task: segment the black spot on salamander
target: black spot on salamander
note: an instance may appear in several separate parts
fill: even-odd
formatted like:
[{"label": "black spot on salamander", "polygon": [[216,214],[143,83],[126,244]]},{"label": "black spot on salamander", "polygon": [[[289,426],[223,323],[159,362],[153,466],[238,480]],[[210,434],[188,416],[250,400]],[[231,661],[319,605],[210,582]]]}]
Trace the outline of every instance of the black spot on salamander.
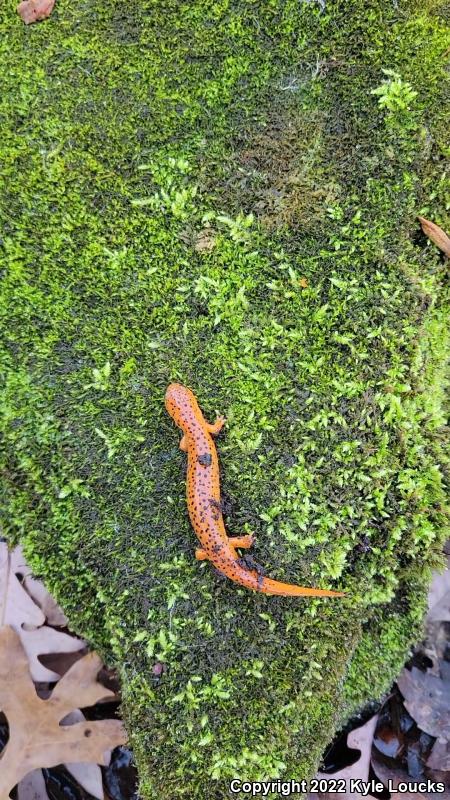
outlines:
[{"label": "black spot on salamander", "polygon": [[212,548],[212,552],[216,554],[221,551],[222,547],[220,544],[214,544]]},{"label": "black spot on salamander", "polygon": [[221,503],[219,502],[213,498],[209,498],[209,504],[212,509],[212,515],[214,520],[218,520],[219,519],[222,512]]}]

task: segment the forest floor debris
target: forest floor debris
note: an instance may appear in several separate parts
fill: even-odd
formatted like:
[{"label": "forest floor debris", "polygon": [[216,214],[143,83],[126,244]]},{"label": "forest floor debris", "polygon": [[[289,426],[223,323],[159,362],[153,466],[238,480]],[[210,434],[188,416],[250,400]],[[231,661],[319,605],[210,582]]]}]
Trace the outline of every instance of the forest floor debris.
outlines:
[{"label": "forest floor debris", "polygon": [[[10,552],[5,542],[0,542],[0,799],[5,800],[14,788],[17,800],[51,800],[55,795],[50,785],[59,785],[65,796],[78,800],[97,799],[129,800],[135,794],[136,776],[130,753],[125,746],[127,738],[123,724],[116,714],[119,703],[118,682],[114,674],[103,666],[98,655],[87,650],[86,643],[68,632],[66,617],[42,583],[33,578],[19,546]],[[105,795],[105,785],[111,792]],[[107,768],[102,772],[100,764]]]},{"label": "forest floor debris", "polygon": [[[393,790],[401,783],[418,784],[435,781],[445,784],[444,793],[414,791],[401,794],[402,798],[416,798],[426,800],[436,797],[446,800],[450,800],[450,559],[449,555],[446,571],[434,574],[428,597],[428,612],[424,639],[414,652],[377,714],[369,713],[362,721],[355,720],[353,727],[338,735],[325,755],[322,770],[317,775],[318,779],[345,779],[349,787],[350,780],[381,781],[385,789],[368,796],[388,800],[392,794],[385,788],[390,784]],[[339,793],[310,793],[309,800],[328,800],[357,798],[363,796],[357,792]]]}]

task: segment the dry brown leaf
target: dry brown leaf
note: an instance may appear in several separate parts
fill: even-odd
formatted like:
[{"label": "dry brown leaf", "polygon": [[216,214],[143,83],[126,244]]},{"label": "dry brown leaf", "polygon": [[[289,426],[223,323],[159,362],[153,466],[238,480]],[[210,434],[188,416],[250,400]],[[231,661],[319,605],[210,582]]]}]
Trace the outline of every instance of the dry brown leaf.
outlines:
[{"label": "dry brown leaf", "polygon": [[24,779],[20,781],[17,787],[17,800],[49,800],[48,794],[46,790],[46,786],[42,771],[38,769],[30,772]]},{"label": "dry brown leaf", "polygon": [[447,561],[447,567],[443,573],[433,573],[433,578],[428,597],[428,612],[427,619],[430,621],[450,621],[450,556]]},{"label": "dry brown leaf", "polygon": [[[399,784],[409,784],[413,787],[416,782],[421,783],[426,782],[427,778],[423,777],[416,779],[412,778],[407,772],[395,767],[389,767],[375,757],[372,757],[372,766],[377,777],[386,787],[390,785],[394,791],[398,790]],[[395,798],[398,797],[398,800],[436,800],[437,796],[441,800],[450,800],[450,793],[447,789],[444,793],[427,792],[413,791],[415,792],[406,791],[396,794],[392,792],[391,797]]]},{"label": "dry brown leaf", "polygon": [[429,671],[423,672],[414,666],[411,671],[404,668],[397,681],[398,686],[404,698],[404,706],[420,728],[430,735],[450,742],[450,682],[443,680]]},{"label": "dry brown leaf", "polygon": [[[80,786],[91,796],[97,798],[97,800],[104,800],[104,795],[101,769],[97,764],[69,764],[64,765],[67,770],[75,779]],[[19,783],[17,787],[17,800],[49,800],[45,782],[42,770],[36,769],[26,775]],[[72,722],[80,721],[85,719],[81,711],[76,711],[66,717],[65,723],[70,717]]]},{"label": "dry brown leaf", "polygon": [[427,766],[433,770],[450,771],[450,742],[437,739],[427,760]]},{"label": "dry brown leaf", "polygon": [[[100,767],[96,764],[90,763],[73,763],[64,765],[67,770],[75,779],[82,788],[90,795],[100,800],[104,798],[102,774]],[[83,713],[78,708],[65,717],[64,721],[64,725],[70,725],[85,720]],[[108,766],[110,761],[111,751],[104,753],[104,765]]]},{"label": "dry brown leaf", "polygon": [[28,24],[48,18],[50,16],[55,4],[55,0],[23,0],[17,7],[17,11],[25,23]]},{"label": "dry brown leaf", "polygon": [[[67,672],[74,663],[88,652],[88,648],[86,647],[73,652],[51,653],[49,654],[39,653],[39,661],[44,667],[58,675],[58,679]],[[100,681],[105,685],[104,681]]]},{"label": "dry brown leaf", "polygon": [[301,277],[298,282],[302,289],[303,288],[307,288],[309,284],[308,279],[304,277]]},{"label": "dry brown leaf", "polygon": [[28,656],[30,669],[33,680],[37,682],[49,682],[58,680],[60,675],[40,663],[38,657],[45,654],[51,654],[75,652],[85,647],[84,641],[44,625],[45,621],[44,613],[31,598],[23,586],[22,581],[29,571],[20,552],[17,548],[10,554],[6,543],[0,541],[0,625],[9,625],[13,627],[20,637],[23,646]]},{"label": "dry brown leaf", "polygon": [[350,780],[360,780],[367,782],[370,768],[372,744],[375,730],[378,718],[378,714],[371,718],[363,725],[350,732],[347,737],[348,748],[360,750],[361,754],[360,758],[352,765],[344,768],[335,773],[329,774],[318,772],[316,776],[318,780],[322,779],[345,780],[348,790],[344,793],[336,793],[332,792],[324,793],[308,793],[308,800],[351,800],[362,797],[359,792],[350,792]]},{"label": "dry brown leaf", "polygon": [[196,236],[194,245],[194,249],[198,252],[211,252],[216,245],[216,238],[215,234],[213,230],[209,228],[205,228],[199,232]]},{"label": "dry brown leaf", "polygon": [[20,574],[22,577],[22,584],[26,591],[41,610],[44,615],[46,620],[49,625],[59,627],[65,627],[68,621],[62,610],[47,590],[42,582],[33,578],[32,573],[25,560],[21,547],[17,546],[11,553],[11,567],[16,575]]},{"label": "dry brown leaf", "polygon": [[[104,800],[102,773],[100,768],[97,764],[81,763],[79,764],[67,764],[63,765],[66,769],[75,779],[79,785],[91,796],[97,798],[97,800]],[[19,783],[17,787],[17,800],[49,800],[42,770],[36,769],[26,775]],[[68,724],[84,720],[85,718],[81,711],[77,710],[68,715],[63,723]]]},{"label": "dry brown leaf", "polygon": [[35,630],[17,630],[16,626],[12,625],[19,635],[22,645],[26,652],[29,662],[29,667],[33,680],[37,682],[51,682],[59,679],[61,675],[44,666],[39,660],[39,656],[46,654],[50,654],[75,652],[85,647],[85,641],[53,629],[47,626],[43,626]]},{"label": "dry brown leaf", "polygon": [[7,717],[10,737],[0,756],[0,800],[6,800],[10,791],[31,771],[40,768],[50,768],[59,764],[83,762],[101,764],[105,763],[105,753],[128,740],[121,722],[117,720],[86,721],[68,725],[62,724],[69,714],[79,707],[88,707],[112,693],[96,681],[102,662],[95,653],[90,653],[75,663],[56,685],[49,699],[43,700],[38,697],[30,675],[27,657],[16,631],[11,626],[4,626],[0,631],[0,708]]},{"label": "dry brown leaf", "polygon": [[[78,651],[85,646],[82,641],[42,625],[42,617],[24,595],[24,589],[30,595],[51,625],[63,626],[67,624],[67,619],[59,607],[41,582],[34,579],[20,547],[16,547],[9,555],[4,543],[0,552],[3,579],[0,584],[7,588],[4,596],[5,616],[18,633],[28,657],[30,670],[35,681],[39,683],[58,680],[63,673],[67,672],[77,658],[81,658]],[[104,796],[101,770],[95,763],[64,764],[67,770],[90,795],[102,800]],[[38,769],[28,774],[18,785],[18,800],[48,800],[42,771]],[[63,720],[65,725],[85,720],[81,711],[76,709]],[[39,697],[47,699],[51,694],[50,690],[46,692],[38,691]],[[43,656],[48,656],[42,665],[38,659]],[[4,578],[8,569],[8,580]]]},{"label": "dry brown leaf", "polygon": [[45,623],[45,617],[42,611],[34,602],[24,588],[15,571],[16,566],[5,542],[0,542],[0,625],[12,625],[18,630],[24,625],[33,628],[41,626]]},{"label": "dry brown leaf", "polygon": [[447,257],[450,257],[450,238],[439,226],[423,217],[418,216],[423,232]]}]

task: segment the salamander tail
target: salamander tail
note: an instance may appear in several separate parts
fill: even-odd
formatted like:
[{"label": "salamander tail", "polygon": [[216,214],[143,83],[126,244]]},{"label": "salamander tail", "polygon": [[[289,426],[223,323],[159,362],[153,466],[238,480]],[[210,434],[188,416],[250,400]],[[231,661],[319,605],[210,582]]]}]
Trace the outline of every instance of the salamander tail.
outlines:
[{"label": "salamander tail", "polygon": [[257,592],[270,595],[287,596],[339,597],[344,596],[343,592],[297,586],[297,585],[280,582],[267,577],[263,577],[256,569],[248,568],[234,559],[231,559],[227,562],[222,562],[211,559],[219,571],[226,575],[237,583]]},{"label": "salamander tail", "polygon": [[270,595],[291,596],[305,596],[328,597],[340,597],[345,596],[343,592],[304,587],[299,586],[292,584],[283,583],[269,578],[262,578],[260,581],[260,585],[256,590]]},{"label": "salamander tail", "polygon": [[[246,565],[244,557],[240,559],[231,555],[227,557],[206,554],[206,556],[211,561],[218,571],[238,584],[257,592],[269,595],[288,596],[342,597],[346,593],[322,589],[303,587],[291,584],[281,582],[265,577],[257,570]],[[204,551],[198,551],[203,554]]]}]

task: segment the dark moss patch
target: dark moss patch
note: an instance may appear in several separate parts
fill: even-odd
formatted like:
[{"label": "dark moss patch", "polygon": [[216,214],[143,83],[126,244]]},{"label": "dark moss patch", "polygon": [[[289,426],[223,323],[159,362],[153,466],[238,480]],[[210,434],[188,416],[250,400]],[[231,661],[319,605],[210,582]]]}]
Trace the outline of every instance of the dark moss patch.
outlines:
[{"label": "dark moss patch", "polygon": [[[445,55],[450,44],[442,5],[409,3],[300,3],[150,3],[119,10],[113,2],[71,5],[62,0],[48,22],[27,28],[5,7],[1,12],[2,98],[2,347],[2,525],[11,541],[22,540],[30,562],[64,606],[73,626],[122,671],[126,717],[146,798],[223,798],[229,777],[308,777],[344,717],[386,690],[419,629],[425,585],[444,538],[443,392],[448,310],[444,288],[445,266],[433,247],[415,238],[417,212],[445,225]],[[252,555],[269,575],[291,582],[345,588],[349,596],[337,602],[258,597],[218,578],[208,563],[195,563],[184,497],[184,455],[178,449],[179,435],[162,406],[166,385],[175,379],[195,390],[207,418],[225,413],[229,422],[218,442],[230,534],[256,533]],[[370,91],[383,85],[385,106]]]}]

